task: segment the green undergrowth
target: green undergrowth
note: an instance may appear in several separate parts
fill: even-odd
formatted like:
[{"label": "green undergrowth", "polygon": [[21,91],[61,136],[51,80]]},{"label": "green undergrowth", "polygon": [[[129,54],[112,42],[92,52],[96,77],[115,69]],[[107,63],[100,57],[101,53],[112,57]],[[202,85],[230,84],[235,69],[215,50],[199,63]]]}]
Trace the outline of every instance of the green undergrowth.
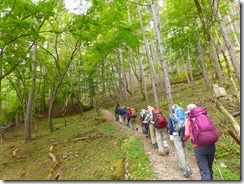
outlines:
[{"label": "green undergrowth", "polygon": [[[47,121],[43,121],[37,124],[35,132],[33,128],[32,141],[25,143],[19,140],[23,140],[23,129],[15,129],[10,133],[5,134],[4,141],[0,146],[1,153],[0,158],[0,170],[5,172],[0,172],[0,180],[53,180],[60,175],[58,179],[61,180],[113,180],[112,166],[120,159],[126,158],[126,149],[122,149],[125,140],[130,139],[129,135],[116,132],[115,125],[102,117],[97,120],[94,117],[94,111],[84,113],[84,116],[77,115],[66,118],[67,126],[65,126],[63,118],[53,119],[53,123],[56,130],[50,134]],[[140,151],[140,155],[133,161],[134,165],[142,163],[143,167],[146,165],[149,173],[152,170],[148,158],[143,154],[142,145],[138,144],[135,148]],[[135,170],[133,176],[140,179],[150,179],[149,175],[141,176],[140,167],[138,166]],[[54,155],[58,163],[56,166],[49,156],[50,152]],[[13,157],[13,151],[17,154]],[[138,154],[135,150],[133,154]],[[136,143],[141,141],[135,140]],[[130,148],[128,152],[132,152]]]},{"label": "green undergrowth", "polygon": [[151,180],[154,174],[151,169],[150,161],[143,148],[143,143],[139,140],[133,137],[128,138],[130,139],[125,140],[124,144],[124,148],[126,152],[126,161],[128,165],[126,165],[126,171],[128,172],[126,176],[127,176],[128,179],[133,180]]}]

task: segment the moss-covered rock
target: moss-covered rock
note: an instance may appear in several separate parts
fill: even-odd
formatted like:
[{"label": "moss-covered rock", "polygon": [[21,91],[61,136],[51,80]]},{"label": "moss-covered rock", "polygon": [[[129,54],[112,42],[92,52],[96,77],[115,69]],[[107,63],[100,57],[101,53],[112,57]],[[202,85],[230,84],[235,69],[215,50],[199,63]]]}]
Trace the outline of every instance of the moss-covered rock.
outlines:
[{"label": "moss-covered rock", "polygon": [[125,169],[125,164],[124,159],[119,159],[117,162],[112,165],[112,171],[113,169],[112,175],[112,179],[115,180],[124,180],[124,176],[125,172],[124,167]]}]

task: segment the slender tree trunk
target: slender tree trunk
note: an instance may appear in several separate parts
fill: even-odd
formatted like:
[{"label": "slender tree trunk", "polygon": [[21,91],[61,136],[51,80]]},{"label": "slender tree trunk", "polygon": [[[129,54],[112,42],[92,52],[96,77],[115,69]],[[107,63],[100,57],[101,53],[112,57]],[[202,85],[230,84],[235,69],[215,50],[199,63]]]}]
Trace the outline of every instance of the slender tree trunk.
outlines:
[{"label": "slender tree trunk", "polygon": [[220,51],[223,56],[227,71],[228,78],[230,79],[232,74],[231,69],[230,63],[227,57],[223,47],[225,46],[223,45],[221,45],[219,38],[218,32],[216,30],[216,36],[218,43],[218,45],[217,45]]},{"label": "slender tree trunk", "polygon": [[[156,61],[156,66],[157,64],[161,65],[160,58],[159,60],[158,55],[156,51],[157,50],[155,46],[154,42],[151,38],[151,45],[150,49],[151,47],[151,51],[153,58],[153,60]],[[164,89],[163,80],[162,72],[157,70],[158,75],[155,73],[155,76],[157,76],[156,78],[157,78],[156,82],[157,84],[159,83],[161,91],[165,90]]]},{"label": "slender tree trunk", "polygon": [[24,122],[25,128],[24,137],[25,141],[30,141],[31,139],[31,127],[32,113],[34,98],[35,94],[36,76],[36,58],[37,46],[35,42],[33,55],[32,68],[32,83],[29,95],[27,106],[26,114],[25,119],[25,124]]},{"label": "slender tree trunk", "polygon": [[194,85],[194,79],[192,69],[191,62],[191,58],[189,54],[188,55],[188,63],[187,64],[189,68],[190,74],[190,80],[193,87]]},{"label": "slender tree trunk", "polygon": [[212,39],[210,30],[207,29],[206,23],[205,19],[203,15],[202,9],[198,1],[199,0],[194,0],[198,13],[202,26],[202,29],[205,35],[206,40],[211,46],[214,58],[215,63],[214,67],[215,65],[215,70],[219,80],[220,81],[222,82],[224,80],[222,72],[220,67],[218,58],[216,48]]},{"label": "slender tree trunk", "polygon": [[221,16],[220,12],[218,12],[218,16],[220,20],[220,28],[221,32],[222,32],[226,47],[229,53],[230,58],[234,69],[235,71],[235,73],[240,84],[240,64],[239,64],[233,47],[230,40],[229,36],[227,32],[223,21]]},{"label": "slender tree trunk", "polygon": [[184,63],[183,65],[184,71],[186,76],[187,82],[189,85],[191,83],[190,79],[188,75],[187,67]]},{"label": "slender tree trunk", "polygon": [[[122,64],[121,64],[122,76],[123,84],[122,82],[123,86],[123,93],[126,101],[127,99],[128,101],[128,96],[127,92],[126,88],[127,90],[127,83],[125,70],[125,66]],[[123,62],[123,59],[122,52],[119,48],[119,55],[120,63],[124,63]]]},{"label": "slender tree trunk", "polygon": [[215,64],[216,71],[218,78],[221,83],[225,82],[225,81],[221,68],[219,59],[217,50],[213,42],[214,41],[211,41],[211,45],[212,47],[213,53]]},{"label": "slender tree trunk", "polygon": [[129,70],[129,80],[130,88],[129,88],[131,92],[132,96],[134,93],[133,80],[132,71],[131,73],[132,67],[132,61],[130,57],[130,53],[126,53],[128,54],[128,58]]},{"label": "slender tree trunk", "polygon": [[[130,57],[131,50],[132,49],[128,48],[128,53],[127,51],[129,66],[129,70],[130,84],[130,89],[133,96],[134,93],[133,80],[131,72],[132,65],[132,61]],[[130,12],[128,7],[128,21],[131,26],[131,17]]]},{"label": "slender tree trunk", "polygon": [[237,39],[237,35],[232,23],[231,19],[229,15],[227,15],[227,18],[230,24],[231,30],[233,33],[234,39],[237,47],[240,48],[240,43],[238,37]]},{"label": "slender tree trunk", "polygon": [[150,70],[150,73],[153,91],[155,103],[156,108],[159,109],[159,106],[157,93],[155,85],[155,80],[153,72],[152,62],[150,56],[150,51],[148,43],[144,30],[144,28],[141,15],[140,10],[140,8],[137,4],[137,10],[139,18],[142,31],[142,34],[144,42],[145,50],[146,50],[146,54]]},{"label": "slender tree trunk", "polygon": [[199,40],[198,45],[198,49],[200,58],[200,62],[203,73],[204,78],[205,80],[205,84],[208,91],[209,89],[210,91],[211,87],[209,80],[207,69],[205,60],[204,53],[202,46],[202,45]]},{"label": "slender tree trunk", "polygon": [[118,48],[117,52],[118,66],[118,78],[119,82],[118,80],[119,86],[118,94],[120,101],[120,103],[123,103],[123,99],[124,97],[122,87],[122,76],[121,78],[122,70],[122,65],[120,56],[120,52]]},{"label": "slender tree trunk", "polygon": [[153,15],[154,27],[157,40],[158,45],[159,53],[161,60],[162,64],[162,68],[164,76],[164,80],[165,84],[166,92],[167,99],[169,112],[171,112],[173,103],[171,92],[171,90],[170,81],[168,76],[167,65],[166,61],[164,57],[164,49],[162,43],[161,35],[160,33],[158,21],[156,16],[154,4],[153,4],[152,0],[150,0],[152,13]]},{"label": "slender tree trunk", "polygon": [[142,91],[143,96],[146,100],[146,106],[150,105],[149,104],[147,91],[147,87],[146,85],[144,73],[143,68],[142,61],[140,56],[138,56],[139,70],[140,70],[141,80],[143,92]]}]

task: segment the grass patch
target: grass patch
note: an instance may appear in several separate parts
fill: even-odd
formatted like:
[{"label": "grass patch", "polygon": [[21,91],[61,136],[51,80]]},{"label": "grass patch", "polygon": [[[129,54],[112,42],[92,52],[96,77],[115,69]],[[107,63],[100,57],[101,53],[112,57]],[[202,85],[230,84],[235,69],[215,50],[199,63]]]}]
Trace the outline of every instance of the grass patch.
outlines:
[{"label": "grass patch", "polygon": [[[53,152],[59,164],[54,169],[51,178],[52,180],[59,171],[62,173],[60,177],[61,180],[112,180],[112,173],[111,166],[120,159],[124,157],[124,153],[120,150],[125,140],[128,139],[128,135],[122,135],[117,133],[114,124],[103,120],[104,121],[95,120],[92,111],[86,113],[81,117],[77,115],[66,118],[67,122],[67,126],[64,126],[64,118],[53,119],[53,123],[56,131],[52,133],[49,132],[47,121],[40,122],[37,126],[37,131],[33,132],[32,137],[34,138],[29,142],[24,144],[20,141],[16,141],[23,139],[22,129],[16,129],[10,134],[6,134],[5,141],[4,143],[0,145],[1,152],[0,159],[0,169],[5,172],[0,172],[0,178],[3,180],[47,180],[52,168],[52,162],[49,157],[50,147],[53,146]],[[15,158],[12,154],[12,151],[18,148]]]},{"label": "grass patch", "polygon": [[127,163],[126,167],[126,171],[127,179],[130,180],[152,180],[154,174],[151,167],[149,158],[148,157],[145,153],[142,143],[140,140],[133,137],[128,138],[130,139],[125,140],[123,147],[126,152],[127,159],[126,162]]}]

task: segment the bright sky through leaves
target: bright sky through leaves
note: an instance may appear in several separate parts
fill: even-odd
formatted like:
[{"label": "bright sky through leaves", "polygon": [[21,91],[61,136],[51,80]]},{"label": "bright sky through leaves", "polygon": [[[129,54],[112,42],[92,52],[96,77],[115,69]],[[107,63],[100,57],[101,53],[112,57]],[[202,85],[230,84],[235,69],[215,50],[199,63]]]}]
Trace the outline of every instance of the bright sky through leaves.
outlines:
[{"label": "bright sky through leaves", "polygon": [[91,5],[91,3],[86,1],[87,0],[64,0],[66,8],[71,12],[77,14],[85,14],[87,10]]}]

